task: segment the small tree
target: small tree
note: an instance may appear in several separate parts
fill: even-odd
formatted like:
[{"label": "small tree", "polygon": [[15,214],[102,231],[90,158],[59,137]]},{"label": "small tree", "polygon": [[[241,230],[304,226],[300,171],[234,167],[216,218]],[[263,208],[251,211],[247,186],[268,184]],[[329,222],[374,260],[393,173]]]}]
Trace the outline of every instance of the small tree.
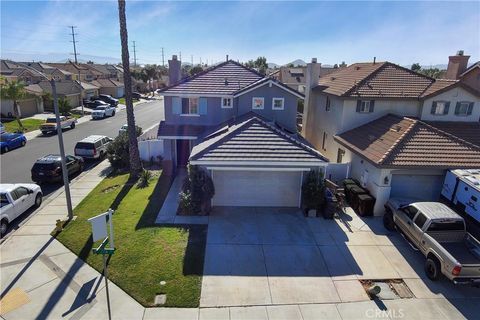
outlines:
[{"label": "small tree", "polygon": [[421,67],[419,63],[413,63],[411,67],[411,70],[417,72],[419,72],[421,69]]},{"label": "small tree", "polygon": [[[129,138],[127,132],[121,132],[108,146],[107,151],[107,155],[108,159],[114,170],[120,170],[128,168],[130,163],[129,156]],[[137,126],[136,129],[136,136],[139,137],[142,133],[142,129]]]},{"label": "small tree", "polygon": [[189,72],[190,72],[191,77],[192,76],[203,71],[203,68],[199,65],[192,67]]},{"label": "small tree", "polygon": [[1,82],[0,89],[0,95],[2,99],[9,100],[13,100],[13,112],[20,129],[24,131],[23,125],[20,119],[20,113],[18,101],[26,97],[27,93],[25,88],[26,84],[23,82],[15,80],[11,81],[6,80]]},{"label": "small tree", "polygon": [[307,210],[313,209],[317,210],[321,209],[325,202],[325,189],[323,176],[323,172],[317,169],[309,172],[302,186],[302,190],[303,202],[304,206]]},{"label": "small tree", "polygon": [[69,100],[65,97],[62,97],[58,99],[58,103],[59,113],[65,116],[68,116],[70,113],[72,109],[72,107]]},{"label": "small tree", "polygon": [[189,213],[207,215],[211,209],[210,202],[215,192],[213,181],[206,171],[202,167],[189,165],[188,170],[188,174],[184,182],[180,196],[180,202],[179,209],[180,213]]}]

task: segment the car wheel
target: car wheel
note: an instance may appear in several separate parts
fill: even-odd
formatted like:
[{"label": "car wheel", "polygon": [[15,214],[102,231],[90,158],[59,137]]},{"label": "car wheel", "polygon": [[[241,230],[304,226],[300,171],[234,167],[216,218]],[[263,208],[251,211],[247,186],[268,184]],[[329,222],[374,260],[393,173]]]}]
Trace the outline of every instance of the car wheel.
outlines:
[{"label": "car wheel", "polygon": [[26,145],[26,141],[24,140],[22,140],[21,145],[22,147]]},{"label": "car wheel", "polygon": [[112,112],[112,117],[115,116],[115,111]]},{"label": "car wheel", "polygon": [[435,257],[429,256],[431,257],[428,257],[425,263],[424,269],[427,276],[430,280],[435,281],[439,279],[441,274],[441,265],[437,258]]},{"label": "car wheel", "polygon": [[36,195],[35,202],[35,206],[36,208],[40,207],[40,206],[42,203],[42,195],[43,194],[39,193]]},{"label": "car wheel", "polygon": [[395,225],[392,212],[389,210],[387,210],[384,215],[383,218],[383,224],[386,229],[390,231],[394,231],[395,229]]},{"label": "car wheel", "polygon": [[72,122],[71,126],[70,124],[70,129],[74,129],[75,127],[75,122]]},{"label": "car wheel", "polygon": [[79,166],[79,168],[78,173],[79,173],[83,172],[84,166],[84,165],[82,162]]},{"label": "car wheel", "polygon": [[9,151],[8,147],[6,146],[2,149],[2,153],[5,153]]},{"label": "car wheel", "polygon": [[6,219],[3,219],[0,223],[0,236],[2,237],[7,233],[8,227],[8,223]]}]

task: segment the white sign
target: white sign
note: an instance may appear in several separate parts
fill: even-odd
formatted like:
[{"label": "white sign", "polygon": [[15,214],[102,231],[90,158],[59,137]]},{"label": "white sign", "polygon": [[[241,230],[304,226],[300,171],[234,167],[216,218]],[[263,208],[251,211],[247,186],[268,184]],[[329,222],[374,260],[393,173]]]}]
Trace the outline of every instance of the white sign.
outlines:
[{"label": "white sign", "polygon": [[[113,210],[109,209],[108,211],[99,215],[93,217],[87,220],[92,224],[92,237],[94,242],[100,240],[104,240],[108,235],[109,239],[110,247],[114,248],[113,225],[112,218]],[[107,233],[107,216],[109,221],[109,235]]]}]

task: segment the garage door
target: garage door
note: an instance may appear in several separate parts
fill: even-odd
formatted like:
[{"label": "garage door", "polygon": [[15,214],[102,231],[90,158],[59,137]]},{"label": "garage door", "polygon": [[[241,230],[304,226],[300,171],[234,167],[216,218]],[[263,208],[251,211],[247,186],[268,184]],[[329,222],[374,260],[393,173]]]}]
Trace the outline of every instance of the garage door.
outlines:
[{"label": "garage door", "polygon": [[32,116],[38,113],[37,104],[36,100],[34,99],[30,99],[28,100],[24,100],[19,102],[21,113],[21,117],[27,117]]},{"label": "garage door", "polygon": [[299,203],[301,176],[301,172],[251,171],[213,171],[213,179],[215,187],[215,195],[213,199],[213,205],[222,206],[265,206],[298,207]]},{"label": "garage door", "polygon": [[397,174],[392,176],[391,197],[410,197],[425,200],[438,200],[440,195],[444,177],[443,175],[401,175]]}]

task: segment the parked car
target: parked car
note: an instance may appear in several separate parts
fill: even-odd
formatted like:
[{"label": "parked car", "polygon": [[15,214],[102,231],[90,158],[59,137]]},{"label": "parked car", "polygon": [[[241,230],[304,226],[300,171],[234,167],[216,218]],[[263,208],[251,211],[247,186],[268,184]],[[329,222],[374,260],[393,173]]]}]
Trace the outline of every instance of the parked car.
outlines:
[{"label": "parked car", "polygon": [[76,143],[74,150],[74,154],[81,157],[86,158],[93,159],[104,158],[107,153],[107,146],[113,139],[109,137],[100,135],[92,135]]},{"label": "parked car", "polygon": [[[50,133],[56,133],[57,129],[56,118],[52,117],[54,118],[47,118],[45,122],[45,123],[40,126],[40,129],[43,135],[46,135]],[[77,122],[78,121],[74,118],[64,116],[60,116],[60,122],[62,130],[65,129],[74,129]]]},{"label": "parked car", "polygon": [[107,106],[99,106],[94,109],[91,115],[92,117],[92,119],[103,119],[107,117],[111,117],[115,116],[115,107],[114,107],[110,105],[105,105]]},{"label": "parked car", "polygon": [[124,124],[119,130],[119,134],[124,133],[128,131],[128,124]]},{"label": "parked car", "polygon": [[88,101],[84,102],[84,106],[85,106],[89,108],[94,109],[99,106],[105,106],[110,105],[110,104],[98,99],[96,100]]},{"label": "parked car", "polygon": [[[53,183],[62,181],[63,177],[62,173],[61,160],[60,155],[54,155],[50,154],[41,158],[36,161],[31,170],[31,175],[32,181],[39,184],[44,183]],[[76,156],[70,155],[66,155],[66,164],[69,178],[70,177],[83,171],[84,166],[84,162],[83,158]]]},{"label": "parked car", "polygon": [[107,103],[115,107],[118,106],[119,100],[112,97],[112,96],[104,94],[100,94],[98,98],[98,99]]},{"label": "parked car", "polygon": [[135,99],[140,100],[141,98],[141,94],[138,92],[132,92],[132,98]]},{"label": "parked car", "polygon": [[1,199],[0,208],[0,235],[3,237],[6,233],[10,223],[33,206],[38,207],[42,204],[42,192],[40,187],[35,184],[0,184],[0,201]]},{"label": "parked car", "polygon": [[444,204],[437,202],[412,202],[407,199],[391,199],[385,204],[386,212],[384,216],[384,226],[390,230],[398,228],[415,247],[419,249],[426,258],[425,267],[425,274],[432,280],[438,280],[442,274],[456,284],[471,284],[480,285],[480,242],[467,232],[464,219]]},{"label": "parked car", "polygon": [[13,149],[21,147],[25,145],[27,141],[26,137],[21,133],[4,133],[0,135],[0,149],[2,153],[3,153],[7,152]]},{"label": "parked car", "polygon": [[3,123],[0,123],[0,134],[2,134],[6,132],[5,129],[5,125],[4,127]]}]

